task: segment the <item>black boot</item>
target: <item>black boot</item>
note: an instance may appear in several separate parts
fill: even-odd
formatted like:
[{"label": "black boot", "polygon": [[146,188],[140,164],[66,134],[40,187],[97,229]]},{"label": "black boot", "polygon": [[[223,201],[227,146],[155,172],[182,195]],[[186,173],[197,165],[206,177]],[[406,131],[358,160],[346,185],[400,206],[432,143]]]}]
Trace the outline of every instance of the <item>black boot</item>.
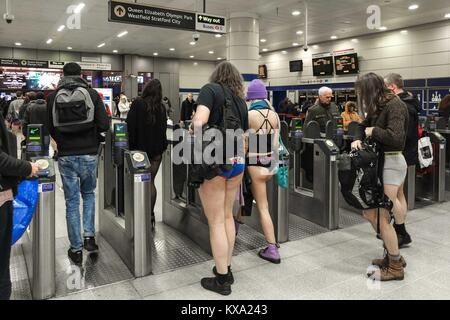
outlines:
[{"label": "black boot", "polygon": [[201,284],[204,289],[212,291],[225,296],[230,295],[232,291],[231,292],[231,287],[230,283],[226,281],[228,275],[218,275],[218,276],[210,278],[205,278],[201,279]]},{"label": "black boot", "polygon": [[406,232],[405,224],[398,225],[394,223],[394,228],[396,232],[398,239],[398,244],[399,248],[405,247],[405,246],[409,245],[412,241],[411,237],[407,231]]},{"label": "black boot", "polygon": [[[233,274],[231,270],[231,266],[228,266],[227,282],[231,284],[230,285],[234,284],[234,278]],[[216,267],[213,267],[213,273],[215,276],[219,276],[218,272],[217,271]]]}]

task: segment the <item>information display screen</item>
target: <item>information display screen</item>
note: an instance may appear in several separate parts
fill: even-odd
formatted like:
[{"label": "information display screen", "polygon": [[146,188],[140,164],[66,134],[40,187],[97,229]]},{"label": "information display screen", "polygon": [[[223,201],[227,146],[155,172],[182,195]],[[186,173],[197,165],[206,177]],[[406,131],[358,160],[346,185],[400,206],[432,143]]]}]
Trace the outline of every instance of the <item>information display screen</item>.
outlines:
[{"label": "information display screen", "polygon": [[359,66],[357,53],[352,53],[348,54],[336,56],[335,55],[335,60],[336,74],[338,75],[353,74],[357,74],[359,71]]},{"label": "information display screen", "polygon": [[41,139],[41,129],[38,127],[29,127],[28,130],[28,139],[31,141],[40,141]]},{"label": "information display screen", "polygon": [[27,86],[27,72],[13,71],[5,71],[0,74],[0,89],[13,89],[20,90]]},{"label": "information display screen", "polygon": [[295,119],[291,120],[294,121],[294,128],[297,130],[302,130],[303,128],[303,120],[301,119]]},{"label": "information display screen", "polygon": [[57,87],[62,75],[58,72],[36,71],[25,71],[5,70],[0,75],[0,89],[4,89],[23,90],[21,89],[38,91],[39,90],[55,90]]},{"label": "information display screen", "polygon": [[268,76],[267,71],[267,66],[265,65],[259,65],[258,70],[258,75],[260,79],[267,79]]},{"label": "information display screen", "polygon": [[118,137],[126,137],[126,124],[118,123],[120,124],[115,124],[115,136]]},{"label": "information display screen", "polygon": [[61,78],[61,73],[51,72],[29,72],[27,79],[27,89],[32,90],[56,90],[59,82]]},{"label": "information display screen", "polygon": [[333,75],[333,60],[331,56],[327,57],[314,58],[313,61],[313,75],[316,76],[329,76]]},{"label": "information display screen", "polygon": [[290,72],[302,72],[303,70],[303,61],[301,60],[298,60],[294,61],[290,61],[289,64]]}]

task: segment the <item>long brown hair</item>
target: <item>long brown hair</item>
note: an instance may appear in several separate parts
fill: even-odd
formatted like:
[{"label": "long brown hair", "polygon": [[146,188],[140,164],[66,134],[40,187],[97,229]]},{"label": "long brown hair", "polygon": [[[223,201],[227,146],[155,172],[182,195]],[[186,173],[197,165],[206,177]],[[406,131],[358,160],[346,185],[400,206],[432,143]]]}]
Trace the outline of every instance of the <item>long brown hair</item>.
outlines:
[{"label": "long brown hair", "polygon": [[142,97],[146,104],[147,116],[147,123],[154,125],[158,120],[162,117],[160,116],[164,109],[162,102],[162,87],[161,83],[158,79],[154,79],[147,83],[143,90]]},{"label": "long brown hair", "polygon": [[375,115],[379,114],[386,104],[394,98],[395,98],[395,94],[388,89],[382,77],[374,73],[369,73],[358,77],[355,86],[358,96],[358,103],[365,112],[367,112],[367,117],[372,117]]},{"label": "long brown hair", "polygon": [[212,74],[210,78],[210,82],[215,83],[222,84],[228,87],[233,93],[235,95],[244,99],[245,99],[243,80],[241,75],[237,68],[234,65],[227,61],[219,63],[216,68]]}]

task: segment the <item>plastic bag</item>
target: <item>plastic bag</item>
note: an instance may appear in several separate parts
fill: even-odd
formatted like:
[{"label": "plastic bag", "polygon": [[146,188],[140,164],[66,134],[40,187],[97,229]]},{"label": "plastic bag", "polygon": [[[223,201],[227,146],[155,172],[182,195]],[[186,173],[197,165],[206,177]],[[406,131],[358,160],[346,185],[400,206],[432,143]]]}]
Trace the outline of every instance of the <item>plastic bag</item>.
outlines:
[{"label": "plastic bag", "polygon": [[433,149],[430,138],[427,136],[422,138],[421,138],[418,143],[418,147],[419,161],[421,169],[426,168],[432,165],[433,163]]},{"label": "plastic bag", "polygon": [[289,186],[289,159],[290,155],[287,149],[284,145],[280,136],[279,143],[279,152],[278,150],[279,158],[279,163],[278,168],[276,172],[276,180],[278,184],[281,188],[287,189]]},{"label": "plastic bag", "polygon": [[19,184],[18,188],[18,192],[13,202],[13,224],[12,245],[14,245],[22,236],[28,227],[31,221],[35,211],[38,200],[38,180],[24,180]]}]

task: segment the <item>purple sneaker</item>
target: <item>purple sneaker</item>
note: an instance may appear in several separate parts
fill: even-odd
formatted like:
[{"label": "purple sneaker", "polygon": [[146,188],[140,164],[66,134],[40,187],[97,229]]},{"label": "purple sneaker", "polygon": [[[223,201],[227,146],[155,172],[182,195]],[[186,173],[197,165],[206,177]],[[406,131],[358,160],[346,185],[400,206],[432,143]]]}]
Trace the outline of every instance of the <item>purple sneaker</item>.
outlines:
[{"label": "purple sneaker", "polygon": [[274,244],[270,244],[264,249],[260,250],[258,254],[262,259],[266,260],[275,264],[280,264],[281,260],[280,255],[278,250],[278,246]]}]

